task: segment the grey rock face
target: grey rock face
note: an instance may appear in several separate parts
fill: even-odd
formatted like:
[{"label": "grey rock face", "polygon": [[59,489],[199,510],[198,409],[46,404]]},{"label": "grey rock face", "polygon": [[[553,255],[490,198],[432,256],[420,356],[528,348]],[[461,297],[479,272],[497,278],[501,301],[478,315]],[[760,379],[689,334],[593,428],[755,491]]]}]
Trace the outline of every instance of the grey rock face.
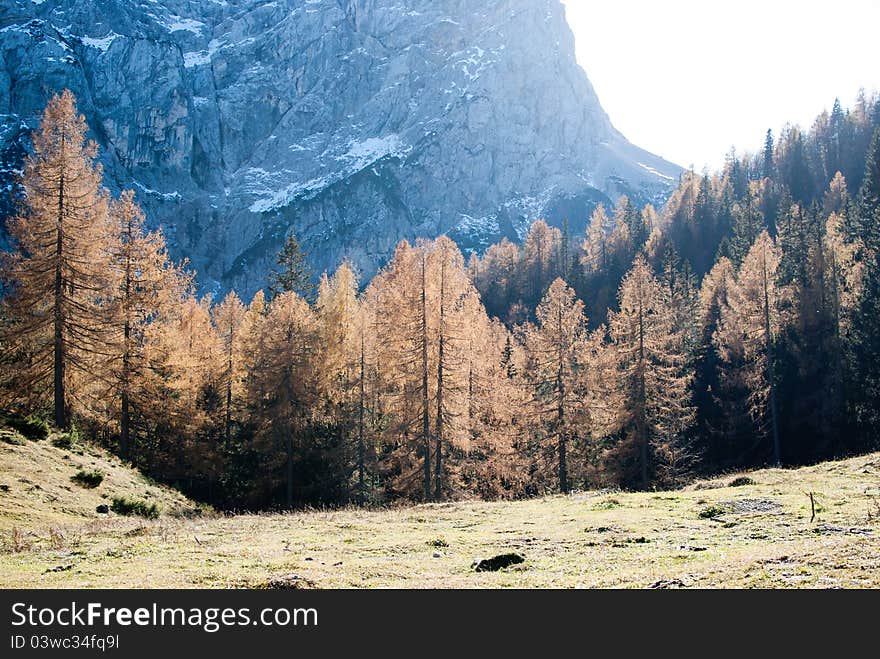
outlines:
[{"label": "grey rock face", "polygon": [[573,37],[557,0],[0,0],[0,186],[10,187],[29,135],[50,95],[65,88],[73,90],[101,148],[108,188],[134,189],[151,222],[164,228],[175,256],[189,256],[205,289],[236,288],[247,295],[261,286],[287,231],[295,230],[318,269],[333,268],[347,255],[369,276],[384,263],[399,239],[448,233],[467,249],[478,249],[504,236],[520,238],[534,218],[570,219],[575,230],[582,228],[595,204],[625,193],[641,201],[661,201],[678,178],[679,168],[630,144],[612,125],[575,57]]}]

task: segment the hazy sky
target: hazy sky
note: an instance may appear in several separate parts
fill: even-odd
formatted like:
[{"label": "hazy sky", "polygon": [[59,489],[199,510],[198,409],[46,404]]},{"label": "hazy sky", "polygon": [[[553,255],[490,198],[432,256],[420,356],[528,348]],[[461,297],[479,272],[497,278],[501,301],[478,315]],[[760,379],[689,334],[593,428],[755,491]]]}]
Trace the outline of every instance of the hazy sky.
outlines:
[{"label": "hazy sky", "polygon": [[563,0],[577,44],[577,54],[613,123],[630,141],[682,166],[719,168],[728,149],[758,151],[768,127],[776,133],[787,120],[807,127],[824,108],[830,110],[836,96],[845,107],[852,105],[860,88],[880,91],[880,0],[740,0],[721,2],[702,0]]}]

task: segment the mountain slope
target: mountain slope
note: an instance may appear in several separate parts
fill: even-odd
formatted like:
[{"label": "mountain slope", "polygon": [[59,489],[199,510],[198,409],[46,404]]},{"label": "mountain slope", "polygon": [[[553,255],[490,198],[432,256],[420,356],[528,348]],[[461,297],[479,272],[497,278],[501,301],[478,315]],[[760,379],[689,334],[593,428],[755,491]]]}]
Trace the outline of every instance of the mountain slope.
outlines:
[{"label": "mountain slope", "polygon": [[99,142],[110,189],[134,188],[150,219],[164,227],[176,256],[189,256],[210,289],[234,286],[247,293],[259,286],[285,234],[293,227],[320,268],[333,267],[347,255],[368,275],[383,263],[399,239],[448,232],[467,248],[477,249],[503,236],[521,237],[531,221],[540,215],[558,223],[567,215],[578,229],[596,203],[626,193],[643,201],[661,200],[678,177],[679,168],[628,143],[613,127],[574,54],[574,41],[559,0],[407,0],[140,0],[62,0],[55,2],[13,1],[0,10],[0,140],[5,171],[0,185],[8,186],[48,95],[68,86],[75,94]]}]

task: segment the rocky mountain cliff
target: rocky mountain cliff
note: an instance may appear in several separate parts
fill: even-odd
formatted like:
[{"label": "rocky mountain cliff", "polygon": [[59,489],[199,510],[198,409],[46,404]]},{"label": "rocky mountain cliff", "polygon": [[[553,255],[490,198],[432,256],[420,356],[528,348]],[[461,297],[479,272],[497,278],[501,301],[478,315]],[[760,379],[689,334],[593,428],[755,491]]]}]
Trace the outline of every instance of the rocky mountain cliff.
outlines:
[{"label": "rocky mountain cliff", "polygon": [[67,87],[74,92],[101,148],[107,186],[113,190],[134,189],[151,222],[164,228],[175,256],[189,256],[206,290],[234,287],[247,294],[260,287],[286,232],[295,230],[318,269],[331,268],[347,255],[369,276],[384,262],[399,239],[448,233],[467,249],[478,249],[504,236],[520,238],[534,218],[545,217],[557,224],[566,216],[580,229],[595,204],[625,193],[642,201],[661,201],[679,175],[679,168],[630,144],[612,125],[575,56],[574,39],[557,0],[0,0],[0,186],[8,190],[48,96]]}]

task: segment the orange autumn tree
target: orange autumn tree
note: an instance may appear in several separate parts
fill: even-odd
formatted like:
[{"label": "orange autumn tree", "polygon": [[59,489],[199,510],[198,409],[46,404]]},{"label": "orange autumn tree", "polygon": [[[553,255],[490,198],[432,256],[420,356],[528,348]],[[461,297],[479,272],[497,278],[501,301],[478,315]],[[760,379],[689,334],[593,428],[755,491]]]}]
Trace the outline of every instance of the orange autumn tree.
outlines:
[{"label": "orange autumn tree", "polygon": [[51,98],[41,118],[40,127],[33,135],[33,153],[26,158],[21,182],[25,195],[20,212],[6,224],[15,252],[3,257],[2,278],[5,290],[4,315],[8,317],[2,340],[4,361],[15,366],[3,370],[15,379],[5,387],[12,401],[25,399],[37,405],[49,404],[56,427],[67,428],[72,414],[87,407],[85,382],[90,382],[93,372],[109,358],[105,337],[109,256],[108,196],[101,186],[101,168],[96,162],[97,145],[86,137],[87,127],[84,117],[78,113],[73,95],[68,90]]},{"label": "orange autumn tree", "polygon": [[757,237],[740,266],[735,283],[728,292],[726,303],[721,310],[721,320],[715,335],[715,342],[724,365],[724,379],[737,381],[746,389],[748,410],[756,435],[761,438],[771,437],[774,463],[781,464],[782,449],[780,443],[777,401],[776,344],[780,332],[791,319],[787,309],[791,291],[777,282],[777,274],[782,256],[782,251],[765,230]]},{"label": "orange autumn tree", "polygon": [[224,442],[227,449],[231,446],[232,428],[235,421],[235,411],[241,398],[244,377],[247,365],[244,358],[246,334],[247,309],[235,292],[231,290],[220,304],[213,308],[211,314],[213,324],[220,341],[223,353],[219,384],[224,399],[223,428]]},{"label": "orange autumn tree", "polygon": [[537,324],[526,326],[525,333],[528,356],[528,376],[535,395],[536,413],[541,422],[542,431],[550,440],[556,459],[559,492],[569,492],[571,484],[569,454],[573,445],[588,441],[591,430],[591,398],[593,391],[591,379],[590,360],[599,340],[589,334],[583,304],[561,278],[556,278],[536,309]]},{"label": "orange autumn tree", "polygon": [[684,328],[677,327],[673,304],[667,291],[657,280],[644,256],[638,256],[620,285],[619,296],[620,310],[609,314],[609,331],[612,341],[610,347],[612,368],[606,375],[605,403],[613,413],[614,423],[621,440],[608,456],[612,464],[616,464],[617,478],[627,480],[636,474],[642,488],[648,488],[653,470],[673,451],[694,418],[694,410],[691,404],[691,373],[686,370],[687,356]]},{"label": "orange autumn tree", "polygon": [[258,421],[254,439],[263,457],[262,463],[266,472],[259,485],[270,490],[280,483],[284,488],[284,500],[287,507],[293,507],[295,496],[294,470],[296,453],[301,447],[320,394],[320,327],[314,311],[305,300],[292,290],[278,295],[272,300],[260,325],[261,331],[248,384],[249,407]]},{"label": "orange autumn tree", "polygon": [[467,356],[469,330],[486,312],[477,301],[477,294],[468,276],[461,253],[449,238],[442,236],[435,241],[419,240],[414,247],[405,242],[400,244],[391,262],[371,283],[369,294],[376,302],[379,341],[377,347],[392,422],[386,427],[392,447],[385,466],[398,484],[390,486],[410,491],[416,479],[416,461],[421,460],[421,487],[425,500],[437,500],[449,495],[453,474],[466,454],[468,443],[467,411],[469,362]]},{"label": "orange autumn tree", "polygon": [[149,366],[146,355],[146,329],[163,311],[180,304],[186,292],[192,285],[192,275],[170,261],[162,231],[147,232],[143,212],[134,200],[134,192],[128,191],[110,205],[110,216],[114,230],[109,244],[110,272],[112,279],[111,313],[108,319],[110,363],[97,399],[107,401],[103,417],[98,420],[119,431],[119,453],[125,460],[130,457],[132,448],[133,418],[139,416],[139,411],[150,404],[144,385]]}]

